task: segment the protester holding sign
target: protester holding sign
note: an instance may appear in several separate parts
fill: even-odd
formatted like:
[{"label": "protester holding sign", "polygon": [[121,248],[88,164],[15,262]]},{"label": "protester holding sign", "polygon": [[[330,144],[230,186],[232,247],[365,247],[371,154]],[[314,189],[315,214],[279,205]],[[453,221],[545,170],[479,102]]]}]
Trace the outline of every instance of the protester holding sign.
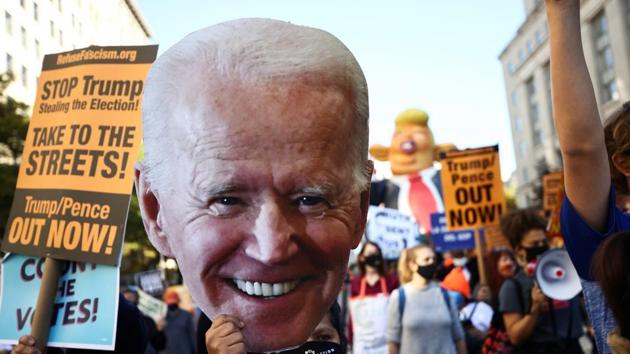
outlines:
[{"label": "protester holding sign", "polygon": [[443,289],[433,280],[437,267],[435,252],[428,246],[422,245],[402,251],[399,261],[399,275],[402,286],[392,293],[388,307],[388,316],[387,337],[390,354],[409,353],[431,354],[436,353],[451,353],[466,354],[466,348],[463,329],[459,319],[459,311],[455,302],[450,299],[447,290]]},{"label": "protester holding sign", "polygon": [[153,245],[164,255],[174,257],[195,302],[212,319],[222,314],[236,317],[245,324],[242,331],[248,351],[272,351],[303,344],[335,300],[346,272],[350,250],[358,246],[364,230],[369,201],[369,180],[373,165],[367,161],[368,117],[367,87],[361,69],[350,51],[335,37],[323,31],[268,19],[242,19],[211,26],[189,35],[164,53],[152,67],[147,79],[143,104],[143,116],[145,159],[136,168],[136,188],[145,228]]},{"label": "protester holding sign", "polygon": [[564,179],[566,195],[561,212],[561,226],[567,248],[576,269],[581,277],[588,313],[595,330],[598,350],[604,354],[611,351],[606,344],[606,336],[616,327],[612,313],[607,307],[600,288],[592,281],[591,262],[594,252],[606,237],[616,232],[630,230],[630,216],[615,206],[616,194],[630,194],[630,103],[625,103],[621,109],[607,120],[603,129],[598,109],[597,102],[582,49],[580,21],[580,0],[546,0],[551,46],[551,67],[554,116],[564,164]]},{"label": "protester holding sign", "polygon": [[396,275],[386,273],[385,262],[379,246],[373,242],[367,241],[362,248],[358,258],[358,263],[360,274],[351,279],[351,297],[349,301],[350,313],[350,319],[349,336],[352,341],[352,354],[370,353],[374,354],[381,353],[387,353],[387,344],[385,334],[387,326],[387,303],[391,292],[399,286]]}]

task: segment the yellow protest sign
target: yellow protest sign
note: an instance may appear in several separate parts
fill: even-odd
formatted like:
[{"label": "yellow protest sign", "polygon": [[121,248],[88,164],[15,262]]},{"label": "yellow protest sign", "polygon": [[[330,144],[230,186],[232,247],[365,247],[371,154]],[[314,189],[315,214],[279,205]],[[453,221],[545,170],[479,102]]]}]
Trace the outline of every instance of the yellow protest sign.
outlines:
[{"label": "yellow protest sign", "polygon": [[564,188],[563,179],[563,171],[558,171],[547,174],[543,176],[543,209],[546,211],[552,211],[561,203],[563,195]]},{"label": "yellow protest sign", "polygon": [[446,217],[449,230],[466,229],[498,224],[501,216],[505,212],[506,208],[503,186],[501,179],[498,146],[491,146],[482,148],[448,152],[442,155],[441,162],[441,175]]},{"label": "yellow protest sign", "polygon": [[134,175],[133,170],[142,137],[141,116],[141,97],[147,73],[157,54],[157,46],[119,46],[115,47],[92,47],[45,56],[20,167],[16,191],[2,246],[3,251],[83,262],[117,265],[121,250]]}]

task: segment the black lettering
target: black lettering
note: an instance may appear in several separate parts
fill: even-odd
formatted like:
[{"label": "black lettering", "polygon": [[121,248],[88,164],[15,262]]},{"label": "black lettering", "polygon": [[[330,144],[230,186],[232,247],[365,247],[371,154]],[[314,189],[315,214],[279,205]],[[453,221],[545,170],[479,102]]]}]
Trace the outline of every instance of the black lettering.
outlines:
[{"label": "black lettering", "polygon": [[37,169],[37,157],[39,156],[39,152],[37,150],[33,150],[28,156],[28,165],[25,171],[26,175],[32,176],[31,175],[35,174],[35,173]]},{"label": "black lettering", "polygon": [[73,317],[75,313],[75,308],[78,304],[78,302],[76,301],[70,301],[66,303],[63,319],[62,325],[67,325],[76,323],[76,319]]},{"label": "black lettering", "polygon": [[468,194],[466,188],[462,187],[460,187],[456,189],[455,195],[456,201],[459,205],[463,205],[467,203],[468,201]]},{"label": "black lettering", "polygon": [[59,313],[60,310],[64,307],[64,303],[55,303],[53,310],[53,313],[51,317],[51,326],[52,326],[56,325]]},{"label": "black lettering", "polygon": [[111,178],[115,176],[116,172],[117,165],[116,165],[115,161],[118,157],[118,153],[115,151],[108,151],[104,156],[104,163],[107,167],[107,169],[102,170],[101,173],[102,177],[107,178]]},{"label": "black lettering", "polygon": [[32,307],[29,307],[23,315],[22,310],[23,309],[19,308],[18,308],[16,312],[17,322],[17,327],[18,331],[21,331],[24,327],[28,318],[32,311]]},{"label": "black lettering", "polygon": [[91,315],[90,312],[91,299],[86,299],[82,300],[79,306],[80,318],[79,316],[76,321],[78,324],[87,323]]},{"label": "black lettering", "polygon": [[23,263],[20,270],[20,276],[23,281],[31,281],[35,278],[35,274],[33,271],[31,274],[27,273],[27,267],[30,266],[35,266],[36,262],[34,258],[27,258]]},{"label": "black lettering", "polygon": [[75,150],[75,154],[73,159],[73,163],[71,169],[71,174],[76,176],[80,176],[84,175],[85,171],[79,168],[85,165],[86,161],[83,157],[88,153],[88,150],[82,149],[77,149],[79,150]]}]

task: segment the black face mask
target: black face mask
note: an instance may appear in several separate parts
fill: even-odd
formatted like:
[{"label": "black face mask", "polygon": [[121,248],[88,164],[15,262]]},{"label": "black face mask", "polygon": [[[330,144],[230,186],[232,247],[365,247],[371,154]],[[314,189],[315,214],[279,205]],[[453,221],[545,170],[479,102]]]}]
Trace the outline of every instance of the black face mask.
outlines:
[{"label": "black face mask", "polygon": [[303,354],[307,353],[310,354],[342,354],[346,352],[342,350],[342,346],[336,343],[323,341],[312,341],[308,342],[297,348],[284,351],[278,353],[285,354]]},{"label": "black face mask", "polygon": [[178,304],[168,304],[168,309],[169,311],[173,311],[177,309],[179,307]]},{"label": "black face mask", "polygon": [[538,257],[549,249],[549,246],[545,244],[544,246],[525,247],[526,255],[526,260],[527,262],[531,262],[537,260]]},{"label": "black face mask", "polygon": [[364,257],[365,263],[366,264],[372,267],[380,267],[382,263],[381,256],[376,254],[372,254]]},{"label": "black face mask", "polygon": [[437,270],[437,265],[435,262],[430,264],[422,266],[418,266],[418,268],[417,273],[422,277],[428,280],[432,280]]}]

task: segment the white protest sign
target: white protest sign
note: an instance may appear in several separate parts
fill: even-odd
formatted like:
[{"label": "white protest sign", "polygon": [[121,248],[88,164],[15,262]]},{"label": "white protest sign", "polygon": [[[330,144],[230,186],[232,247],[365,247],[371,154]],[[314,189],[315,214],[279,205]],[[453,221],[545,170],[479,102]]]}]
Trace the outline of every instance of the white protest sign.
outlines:
[{"label": "white protest sign", "polygon": [[167,305],[162,301],[139,289],[138,290],[138,307],[141,312],[150,317],[156,322],[165,317],[167,312]]},{"label": "white protest sign", "polygon": [[383,257],[389,260],[398,259],[402,249],[412,247],[419,244],[419,240],[420,232],[417,224],[412,217],[401,213],[394,209],[385,208],[370,206],[368,213],[368,222],[366,230],[366,235],[369,240],[378,244],[383,252]]}]

